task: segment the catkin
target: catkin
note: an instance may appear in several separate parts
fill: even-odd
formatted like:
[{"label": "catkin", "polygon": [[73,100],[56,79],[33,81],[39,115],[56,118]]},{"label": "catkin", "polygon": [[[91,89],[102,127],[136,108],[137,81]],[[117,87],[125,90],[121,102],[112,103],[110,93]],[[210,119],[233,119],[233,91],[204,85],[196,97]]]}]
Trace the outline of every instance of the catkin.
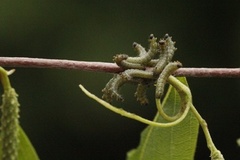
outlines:
[{"label": "catkin", "polygon": [[2,160],[17,160],[18,154],[19,135],[18,131],[19,129],[19,119],[18,121],[19,115],[19,108],[20,104],[18,102],[17,98],[17,94],[13,88],[8,88],[10,89],[5,90],[3,95],[2,96],[2,104],[1,109],[2,113],[1,122],[1,131],[2,151]]}]

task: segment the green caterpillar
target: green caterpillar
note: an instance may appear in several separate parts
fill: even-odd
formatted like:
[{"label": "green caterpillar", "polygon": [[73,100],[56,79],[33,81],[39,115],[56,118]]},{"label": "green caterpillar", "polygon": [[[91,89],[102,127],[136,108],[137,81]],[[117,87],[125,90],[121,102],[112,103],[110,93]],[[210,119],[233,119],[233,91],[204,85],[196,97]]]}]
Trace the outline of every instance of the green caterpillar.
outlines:
[{"label": "green caterpillar", "polygon": [[162,94],[163,96],[164,91],[164,87],[169,76],[175,71],[179,68],[183,66],[182,65],[180,62],[176,61],[177,62],[170,62],[163,70],[158,79],[156,83],[156,90],[155,97],[157,98],[161,98]]}]

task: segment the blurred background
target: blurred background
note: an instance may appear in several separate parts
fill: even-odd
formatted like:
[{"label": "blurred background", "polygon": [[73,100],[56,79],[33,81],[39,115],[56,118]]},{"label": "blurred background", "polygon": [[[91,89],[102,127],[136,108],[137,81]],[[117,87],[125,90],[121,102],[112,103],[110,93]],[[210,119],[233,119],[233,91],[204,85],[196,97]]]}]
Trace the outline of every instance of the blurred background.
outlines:
[{"label": "blurred background", "polygon": [[[182,62],[185,67],[239,67],[240,61],[240,2],[236,0],[221,2],[197,1],[138,1],[134,0],[128,1],[78,1],[74,0],[48,1],[27,0],[21,1],[14,0],[10,1],[2,0],[0,4],[0,55],[12,57],[16,56],[23,57],[53,58],[90,61],[112,62],[113,55],[120,53],[135,55],[131,45],[135,41],[147,48],[147,38],[152,33],[158,37],[161,37],[168,32],[176,43],[177,50],[174,59]],[[138,122],[119,116],[104,108],[84,95],[78,87],[80,83],[96,95],[101,97],[101,91],[113,74],[88,72],[70,70],[17,68],[16,72],[11,77],[12,83],[19,95],[19,100],[21,104],[21,124],[35,147],[41,159],[58,160],[66,159],[77,160],[101,159],[112,160],[123,160],[126,156],[126,152],[138,145],[141,131],[147,126]],[[240,80],[228,78],[188,78],[192,93],[195,106],[207,122],[215,144],[222,152],[226,159],[240,159],[240,149],[236,142],[240,135]],[[153,96],[154,88],[149,89],[149,95],[151,102],[148,106],[140,106],[133,96],[136,86],[126,85],[122,90],[125,99],[125,103],[114,102],[114,104],[132,112],[139,114],[152,120],[156,112]],[[204,137],[200,128],[200,132],[195,159],[209,159],[209,154]]]}]

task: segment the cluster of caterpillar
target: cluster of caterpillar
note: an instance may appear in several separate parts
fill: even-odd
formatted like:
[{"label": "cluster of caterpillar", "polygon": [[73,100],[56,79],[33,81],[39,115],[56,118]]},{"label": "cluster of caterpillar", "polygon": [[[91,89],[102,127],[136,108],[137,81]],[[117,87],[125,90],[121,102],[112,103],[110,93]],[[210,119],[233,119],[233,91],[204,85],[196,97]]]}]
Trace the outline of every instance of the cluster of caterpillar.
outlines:
[{"label": "cluster of caterpillar", "polygon": [[[119,66],[125,70],[119,74],[115,74],[113,78],[108,82],[103,90],[102,89],[103,94],[102,98],[110,103],[114,99],[120,101],[124,100],[119,91],[120,87],[124,84],[128,82],[138,84],[135,94],[136,99],[140,102],[140,104],[144,105],[148,104],[148,100],[146,95],[146,91],[149,85],[156,83],[156,88],[155,97],[160,99],[163,94],[164,87],[169,76],[175,71],[183,65],[179,61],[171,62],[173,57],[174,53],[177,49],[175,47],[175,42],[173,42],[171,37],[167,34],[157,42],[157,39],[152,33],[149,37],[149,48],[147,52],[144,47],[134,41],[133,46],[137,53],[137,57],[130,57],[125,54],[118,54],[113,57],[113,61]],[[148,68],[153,68],[152,70]]]}]

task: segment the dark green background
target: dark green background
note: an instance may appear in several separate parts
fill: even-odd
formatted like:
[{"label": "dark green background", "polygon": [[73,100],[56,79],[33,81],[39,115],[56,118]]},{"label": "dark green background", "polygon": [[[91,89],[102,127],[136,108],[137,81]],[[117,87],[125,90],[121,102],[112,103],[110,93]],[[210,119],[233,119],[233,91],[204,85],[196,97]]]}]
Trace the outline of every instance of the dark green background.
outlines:
[{"label": "dark green background", "polygon": [[[166,33],[172,35],[178,49],[175,55],[174,59],[182,62],[185,67],[239,67],[240,59],[240,2],[236,0],[223,2],[195,1],[117,1],[86,1],[62,0],[56,1],[44,0],[40,1],[34,0],[19,1],[15,0],[10,1],[2,0],[0,4],[0,56],[14,56],[69,59],[78,60],[111,62],[112,56],[118,53],[135,54],[131,46],[134,40],[146,47],[149,34],[153,33],[160,38]],[[21,124],[33,143],[41,159],[57,160],[66,159],[76,160],[80,159],[85,160],[93,159],[120,160],[125,159],[126,152],[138,145],[140,133],[146,126],[138,122],[124,118],[105,109],[82,93],[78,87],[80,83],[97,95],[101,97],[101,90],[112,76],[111,74],[67,70],[45,69],[33,69],[17,68],[16,72],[11,77],[12,84],[20,95],[19,100],[21,104]],[[209,128],[216,146],[220,149],[227,159],[240,159],[240,149],[236,143],[236,139],[240,137],[240,80],[227,78],[223,79],[215,78],[188,78],[193,95],[194,104],[209,124]],[[113,103],[126,109],[152,119],[156,111],[153,96],[154,88],[148,91],[151,102],[149,106],[140,106],[133,97],[135,86],[126,85],[122,91],[125,98],[125,103]],[[201,132],[195,159],[208,159],[209,154],[203,134]]]}]

